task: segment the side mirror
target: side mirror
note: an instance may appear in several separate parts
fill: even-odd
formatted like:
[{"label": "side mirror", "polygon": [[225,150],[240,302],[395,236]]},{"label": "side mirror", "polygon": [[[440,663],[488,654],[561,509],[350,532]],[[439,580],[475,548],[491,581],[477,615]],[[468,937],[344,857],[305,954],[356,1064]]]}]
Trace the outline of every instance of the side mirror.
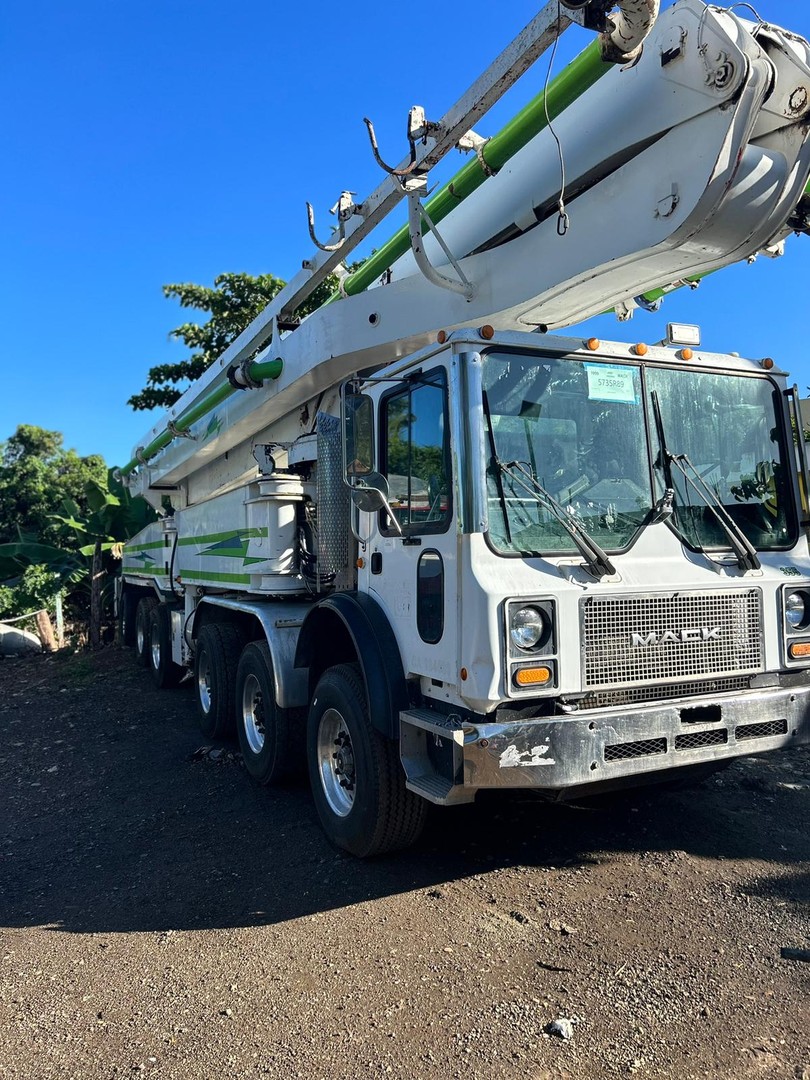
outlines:
[{"label": "side mirror", "polygon": [[369,477],[374,471],[373,404],[370,398],[364,395],[350,393],[348,387],[343,387],[343,436],[344,474],[348,483],[355,478]]},{"label": "side mirror", "polygon": [[399,536],[403,535],[402,530],[396,518],[388,500],[389,486],[385,477],[377,472],[369,472],[362,476],[356,475],[350,489],[351,498],[355,507],[362,512],[374,513],[384,508],[393,527]]},{"label": "side mirror", "polygon": [[387,506],[389,488],[386,478],[378,472],[368,472],[363,475],[354,475],[354,482],[350,489],[352,502],[361,512],[374,513]]}]

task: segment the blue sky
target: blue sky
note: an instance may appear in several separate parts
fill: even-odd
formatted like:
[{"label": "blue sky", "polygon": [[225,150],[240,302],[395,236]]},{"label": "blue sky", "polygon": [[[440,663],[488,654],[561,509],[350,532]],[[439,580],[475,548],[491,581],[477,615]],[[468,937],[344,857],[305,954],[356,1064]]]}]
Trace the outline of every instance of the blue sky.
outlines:
[{"label": "blue sky", "polygon": [[[330,207],[344,187],[366,195],[381,179],[369,152],[362,116],[374,118],[384,157],[402,157],[406,112],[416,102],[438,117],[541,7],[525,0],[433,4],[431,10],[359,0],[347,8],[317,0],[305,3],[193,0],[5,0],[0,31],[0,93],[5,166],[0,173],[0,311],[4,323],[0,343],[0,441],[25,422],[59,430],[80,454],[102,453],[110,464],[122,464],[159,414],[133,413],[125,400],[143,387],[149,366],[182,359],[187,352],[167,334],[187,316],[161,293],[162,283],[186,281],[209,284],[220,271],[268,272],[290,278],[310,251],[303,202],[313,201],[324,233]],[[659,340],[668,321],[700,322],[706,348],[773,357],[792,372],[803,392],[810,381],[807,313],[810,278],[810,238],[791,238],[784,259],[731,268],[709,280],[697,292],[670,298],[659,316],[640,316],[627,328],[606,317],[587,326],[606,338]],[[543,58],[478,130],[489,135],[543,86],[548,58]],[[810,4],[785,0],[757,0],[759,15],[810,37]],[[573,29],[562,39],[557,69],[588,41]],[[394,230],[384,225],[378,243]]]}]

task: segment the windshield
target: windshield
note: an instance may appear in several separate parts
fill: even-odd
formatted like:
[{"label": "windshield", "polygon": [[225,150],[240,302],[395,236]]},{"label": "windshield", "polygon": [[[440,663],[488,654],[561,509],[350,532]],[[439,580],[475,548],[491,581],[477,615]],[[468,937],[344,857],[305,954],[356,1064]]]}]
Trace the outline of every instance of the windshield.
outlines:
[{"label": "windshield", "polygon": [[[770,379],[715,374],[694,369],[658,369],[639,365],[530,356],[493,350],[482,357],[490,544],[501,554],[577,554],[578,546],[538,487],[544,490],[587,536],[608,552],[625,550],[666,500],[663,458],[650,404],[653,391],[658,397],[667,451],[695,469],[709,490],[707,499],[676,467],[671,470],[675,499],[669,523],[688,545],[698,550],[730,550],[729,535],[708,503],[714,494],[757,551],[784,548],[795,544],[796,532],[777,391]],[[651,471],[648,455],[648,430],[653,462]]]},{"label": "windshield", "polygon": [[[657,393],[667,450],[674,456],[685,455],[693,472],[698,474],[755,548],[763,550],[792,546],[796,535],[789,489],[790,475],[783,465],[785,459],[781,424],[777,412],[778,391],[768,379],[736,378],[694,370],[649,369],[645,374],[647,395]],[[675,493],[672,524],[687,544],[697,549],[728,549],[728,537],[714,513],[677,468],[671,475]],[[659,496],[666,486],[658,439],[654,434],[656,488]]]},{"label": "windshield", "polygon": [[527,471],[595,541],[608,551],[626,549],[652,508],[652,499],[640,375],[637,366],[554,359],[493,351],[483,357],[484,412],[487,417],[487,485],[490,541],[497,551],[508,554],[564,554],[578,551],[570,532],[560,522],[552,507],[525,481]]}]

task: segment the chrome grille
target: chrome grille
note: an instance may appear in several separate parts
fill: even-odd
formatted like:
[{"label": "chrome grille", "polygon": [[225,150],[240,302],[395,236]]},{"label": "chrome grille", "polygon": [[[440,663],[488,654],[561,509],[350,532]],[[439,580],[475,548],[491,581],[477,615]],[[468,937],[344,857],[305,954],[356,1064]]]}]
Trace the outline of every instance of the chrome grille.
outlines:
[{"label": "chrome grille", "polygon": [[633,597],[584,597],[581,601],[583,687],[614,687],[661,681],[671,684],[709,675],[754,673],[763,669],[760,591],[755,589],[718,592],[697,592],[644,595]]},{"label": "chrome grille", "polygon": [[788,723],[786,719],[780,719],[772,721],[738,726],[735,731],[736,741],[755,738],[765,738],[786,735],[788,731]]},{"label": "chrome grille", "polygon": [[607,745],[604,749],[604,758],[605,762],[632,759],[643,757],[667,754],[667,741],[664,737],[659,739],[641,740],[627,743]]},{"label": "chrome grille", "polygon": [[675,736],[675,751],[688,751],[716,745],[725,745],[728,741],[728,733],[726,729],[716,729],[711,731],[691,732]]},{"label": "chrome grille", "polygon": [[605,690],[588,693],[578,704],[580,710],[603,708],[633,704],[723,693],[727,693],[750,689],[750,676],[740,676],[714,680],[630,688],[615,690]]}]

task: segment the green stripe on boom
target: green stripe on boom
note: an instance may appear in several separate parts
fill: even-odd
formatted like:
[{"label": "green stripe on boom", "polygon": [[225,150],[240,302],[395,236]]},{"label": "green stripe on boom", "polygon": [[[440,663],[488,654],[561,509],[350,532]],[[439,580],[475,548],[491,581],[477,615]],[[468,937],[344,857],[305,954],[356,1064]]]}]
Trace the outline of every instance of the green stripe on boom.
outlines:
[{"label": "green stripe on boom", "polygon": [[[193,424],[237,391],[229,382],[225,382],[194,406],[182,413],[173,426],[179,434],[188,431]],[[279,377],[283,368],[283,363],[281,358],[260,363],[255,361],[247,369],[252,380],[259,382],[269,379],[273,380]],[[140,451],[144,461],[148,461],[173,441],[174,434],[166,429]],[[142,464],[140,458],[135,457],[119,470],[121,475],[129,474]]]},{"label": "green stripe on boom", "polygon": [[[599,42],[594,41],[554,79],[546,92],[539,93],[497,134],[487,141],[481,152],[488,168],[496,172],[534,137],[559,115],[615,65],[602,60]],[[425,207],[434,223],[440,222],[488,178],[476,157],[470,161],[426,203]],[[354,273],[344,280],[342,288],[349,296],[361,292],[374,282],[400,257],[410,248],[409,230],[406,224],[401,228]],[[329,303],[338,298],[337,293],[330,297]]]}]

